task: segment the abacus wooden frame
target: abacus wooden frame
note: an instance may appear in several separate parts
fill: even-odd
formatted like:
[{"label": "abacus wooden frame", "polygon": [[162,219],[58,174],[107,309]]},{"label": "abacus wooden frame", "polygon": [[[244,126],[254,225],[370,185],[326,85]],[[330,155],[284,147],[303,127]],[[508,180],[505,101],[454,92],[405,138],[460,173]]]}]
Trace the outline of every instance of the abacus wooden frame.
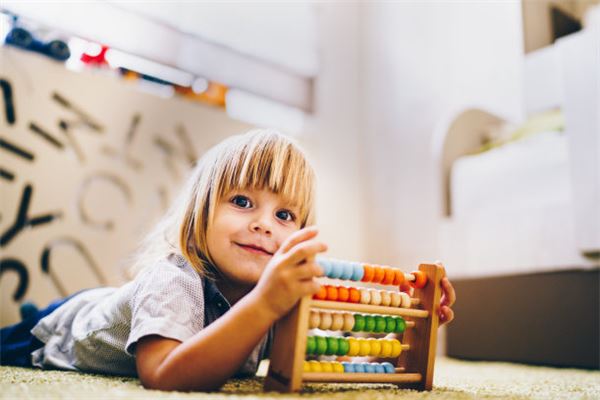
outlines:
[{"label": "abacus wooden frame", "polygon": [[[314,300],[309,297],[304,298],[283,318],[276,324],[269,369],[264,385],[265,389],[283,392],[293,392],[301,390],[303,382],[351,382],[394,383],[400,387],[421,390],[431,390],[432,386],[439,318],[437,312],[441,296],[440,281],[445,274],[444,267],[432,264],[421,264],[418,269],[426,273],[428,280],[426,287],[414,290],[414,297],[419,300],[420,310]],[[390,374],[360,373],[325,373],[303,372],[303,364],[305,357],[310,308],[329,309],[388,315],[397,315],[414,318],[415,326],[403,333],[402,343],[410,345],[410,350],[403,352],[395,362],[397,371],[409,371]]]}]

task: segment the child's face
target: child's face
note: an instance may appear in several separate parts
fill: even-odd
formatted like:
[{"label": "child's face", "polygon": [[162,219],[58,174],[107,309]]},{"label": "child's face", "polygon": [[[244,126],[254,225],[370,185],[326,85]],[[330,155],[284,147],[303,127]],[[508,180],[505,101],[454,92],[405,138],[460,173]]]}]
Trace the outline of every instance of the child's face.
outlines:
[{"label": "child's face", "polygon": [[207,232],[207,242],[209,254],[220,271],[233,282],[244,285],[252,285],[256,284],[265,266],[288,236],[299,229],[298,210],[285,202],[282,196],[275,194],[268,190],[247,189],[232,192],[226,195],[217,203],[213,221]]}]

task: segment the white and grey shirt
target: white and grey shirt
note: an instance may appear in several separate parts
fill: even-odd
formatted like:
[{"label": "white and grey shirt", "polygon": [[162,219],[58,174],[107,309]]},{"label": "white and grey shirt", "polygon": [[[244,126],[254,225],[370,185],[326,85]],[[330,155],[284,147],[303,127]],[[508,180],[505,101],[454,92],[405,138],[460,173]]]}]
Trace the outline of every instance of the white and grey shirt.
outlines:
[{"label": "white and grey shirt", "polygon": [[[158,335],[183,342],[227,312],[231,306],[212,281],[201,277],[181,255],[172,255],[166,259],[146,268],[132,281],[119,288],[100,288],[84,291],[76,295],[40,321],[30,332],[46,345],[32,352],[32,365],[39,367],[94,372],[118,375],[137,376],[135,360],[135,347],[139,339],[148,335]],[[238,371],[236,376],[255,375],[260,360],[268,357],[272,340],[272,328],[253,351],[245,363]]]}]

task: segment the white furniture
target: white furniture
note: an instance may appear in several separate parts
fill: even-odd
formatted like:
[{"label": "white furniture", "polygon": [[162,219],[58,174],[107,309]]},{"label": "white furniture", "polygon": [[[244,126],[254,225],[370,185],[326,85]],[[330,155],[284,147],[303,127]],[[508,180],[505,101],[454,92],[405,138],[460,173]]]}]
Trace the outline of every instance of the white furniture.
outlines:
[{"label": "white furniture", "polygon": [[484,132],[504,121],[493,113],[475,108],[465,109],[440,127],[436,134],[439,139],[437,149],[441,175],[444,214],[440,239],[442,257],[455,277],[476,277],[579,268],[597,268],[600,264],[600,28],[592,27],[560,39],[553,45],[526,55],[524,69],[524,101],[527,115],[560,107],[565,117],[565,132],[544,132],[477,155],[470,155],[482,145]]}]

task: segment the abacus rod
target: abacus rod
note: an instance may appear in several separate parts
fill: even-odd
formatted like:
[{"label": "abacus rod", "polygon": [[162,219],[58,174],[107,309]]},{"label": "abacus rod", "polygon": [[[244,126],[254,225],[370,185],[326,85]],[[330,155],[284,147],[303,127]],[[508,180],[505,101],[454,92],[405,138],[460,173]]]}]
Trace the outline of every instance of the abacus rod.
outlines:
[{"label": "abacus rod", "polygon": [[407,383],[420,382],[422,379],[422,375],[418,373],[394,373],[390,374],[382,373],[336,373],[308,372],[302,373],[302,380],[306,382],[349,382],[388,383]]},{"label": "abacus rod", "polygon": [[406,316],[420,318],[429,318],[429,312],[425,310],[421,310],[402,308],[368,305],[355,303],[351,303],[317,300],[311,300],[309,306],[310,308],[329,309],[344,311],[351,311],[376,314]]}]

